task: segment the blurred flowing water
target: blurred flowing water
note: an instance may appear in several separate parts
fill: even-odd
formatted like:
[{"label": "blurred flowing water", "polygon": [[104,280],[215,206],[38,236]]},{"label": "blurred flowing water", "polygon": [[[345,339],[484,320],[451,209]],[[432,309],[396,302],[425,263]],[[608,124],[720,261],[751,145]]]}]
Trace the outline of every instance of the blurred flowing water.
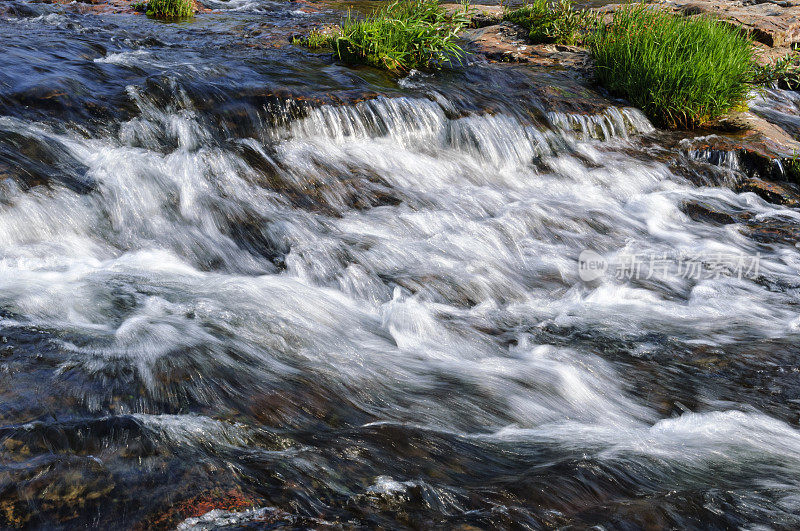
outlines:
[{"label": "blurred flowing water", "polygon": [[[699,203],[765,223],[798,224],[798,212],[722,186],[730,172],[681,156],[668,164],[658,134],[638,111],[619,107],[586,117],[534,95],[538,87],[568,83],[558,74],[505,65],[479,64],[396,80],[372,69],[338,66],[323,54],[283,45],[294,31],[341,15],[297,2],[205,1],[220,12],[168,25],[132,15],[78,15],[59,6],[9,2],[0,21],[0,498],[2,525],[132,527],[281,525],[304,527],[546,527],[555,526],[753,528],[760,523],[788,528],[800,525],[798,250],[792,242],[752,238],[744,225],[690,217],[684,205]],[[756,275],[661,276],[580,280],[577,258],[588,249],[613,262],[628,253],[761,256]],[[213,504],[227,498],[239,509]]]}]

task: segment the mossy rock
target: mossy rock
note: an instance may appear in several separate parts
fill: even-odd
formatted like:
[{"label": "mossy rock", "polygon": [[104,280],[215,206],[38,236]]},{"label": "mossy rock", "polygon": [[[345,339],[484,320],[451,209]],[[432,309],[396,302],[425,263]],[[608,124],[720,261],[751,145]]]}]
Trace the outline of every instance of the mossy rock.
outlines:
[{"label": "mossy rock", "polygon": [[333,47],[334,51],[337,57],[342,61],[349,64],[353,64],[362,62],[362,58],[349,39],[342,37],[338,37],[334,40]]}]

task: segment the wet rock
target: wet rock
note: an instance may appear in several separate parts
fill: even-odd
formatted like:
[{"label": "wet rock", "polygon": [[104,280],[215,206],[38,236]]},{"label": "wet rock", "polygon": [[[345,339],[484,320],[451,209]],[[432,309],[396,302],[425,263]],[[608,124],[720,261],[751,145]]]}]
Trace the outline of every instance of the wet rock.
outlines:
[{"label": "wet rock", "polygon": [[766,179],[780,179],[782,175],[780,163],[781,154],[766,149],[762,137],[752,138],[745,135],[736,137],[717,134],[682,139],[679,144],[684,154],[691,159],[700,161],[751,177],[756,177]]},{"label": "wet rock", "polygon": [[701,201],[688,201],[682,205],[682,209],[692,220],[700,222],[709,222],[722,225],[735,223],[736,221],[733,216]]},{"label": "wet rock", "polygon": [[800,207],[800,194],[795,190],[796,186],[787,183],[783,185],[776,183],[754,178],[750,178],[738,183],[735,187],[735,191],[739,193],[750,192],[754,193],[769,202],[792,207]]},{"label": "wet rock", "polygon": [[[795,244],[800,241],[800,225],[790,220],[771,219],[757,219],[750,211],[724,211],[708,203],[702,201],[692,200],[684,203],[681,208],[693,221],[723,225],[737,224],[738,231],[759,243],[770,244]],[[785,200],[796,201],[791,206],[800,205],[800,196],[794,192],[783,188],[778,185],[756,179],[749,179],[737,186],[737,191],[742,192],[752,191],[774,203],[783,204]]]},{"label": "wet rock", "polygon": [[465,31],[463,36],[467,41],[466,49],[472,53],[494,62],[508,62],[525,63],[533,66],[546,67],[569,68],[577,71],[588,79],[591,73],[591,62],[589,52],[581,47],[550,44],[530,44],[527,31],[520,26],[509,22],[503,22],[499,24]]},{"label": "wet rock", "polygon": [[0,520],[7,526],[14,528],[19,528],[28,524],[32,517],[32,512],[29,510],[28,505],[25,501],[13,496],[8,497],[4,496],[0,501]]},{"label": "wet rock", "polygon": [[0,112],[6,111],[6,114],[17,114],[19,109],[40,114],[46,116],[57,113],[75,118],[79,118],[85,111],[85,100],[93,100],[92,93],[80,82],[65,76],[54,75],[45,81],[30,81],[22,80],[10,90],[0,94]]},{"label": "wet rock", "polygon": [[12,16],[22,18],[30,18],[38,16],[39,12],[29,5],[19,2],[10,2],[5,5],[0,7],[0,15]]},{"label": "wet rock", "polygon": [[528,62],[530,58],[530,51],[532,47],[527,40],[527,32],[520,26],[508,22],[504,22],[500,24],[466,31],[465,36],[468,42],[467,47],[469,51],[481,55],[490,61],[509,62]]},{"label": "wet rock", "polygon": [[55,142],[47,142],[42,138],[36,138],[11,131],[0,129],[0,177],[11,178],[25,190],[35,186],[59,183],[78,193],[89,193],[96,187],[95,181],[87,175],[88,168],[69,154],[62,146]]},{"label": "wet rock", "polygon": [[[175,504],[169,512],[161,516],[168,519],[196,517],[208,513],[209,511],[221,509],[231,511],[248,509],[255,505],[255,499],[236,489],[231,489],[224,492],[216,490],[200,494],[194,497]],[[160,519],[156,521],[164,521]]]},{"label": "wet rock", "polygon": [[793,180],[793,175],[786,170],[791,167],[788,163],[800,149],[800,144],[779,127],[749,112],[735,113],[708,124],[711,134],[682,139],[678,142],[685,155],[692,159],[702,161],[732,171],[739,172],[747,177],[773,181],[784,181]]},{"label": "wet rock", "polygon": [[751,112],[734,112],[706,125],[707,127],[716,128],[723,131],[740,132],[754,140],[757,136],[763,138],[766,148],[777,154],[790,155],[800,151],[800,144],[782,128]]},{"label": "wet rock", "polygon": [[741,228],[742,232],[751,238],[761,243],[770,244],[789,244],[796,245],[800,240],[800,225],[787,221],[783,221],[770,219],[756,222],[751,222]]},{"label": "wet rock", "polygon": [[[214,509],[200,516],[188,518],[177,526],[178,531],[189,530],[213,530],[223,528],[232,528],[240,525],[244,528],[256,527],[261,528],[275,528],[287,526],[295,526],[300,527],[304,519],[297,519],[293,516],[274,508],[266,507],[249,509],[241,511],[228,511],[220,509]],[[317,527],[313,524],[322,524],[321,527],[328,527],[324,521],[314,521],[311,527]]]},{"label": "wet rock", "polygon": [[14,488],[5,488],[0,503],[0,524],[4,527],[16,527],[38,523],[33,527],[42,527],[42,519],[50,523],[49,528],[57,521],[63,525],[80,520],[84,513],[97,511],[102,499],[106,497],[117,487],[111,476],[98,461],[74,456],[52,454],[22,463],[18,463],[4,480],[13,482]]}]

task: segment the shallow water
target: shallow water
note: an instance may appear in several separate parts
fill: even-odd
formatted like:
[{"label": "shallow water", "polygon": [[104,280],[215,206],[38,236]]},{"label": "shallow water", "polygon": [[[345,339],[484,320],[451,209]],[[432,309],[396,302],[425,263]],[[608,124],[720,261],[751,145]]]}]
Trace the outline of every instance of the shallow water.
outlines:
[{"label": "shallow water", "polygon": [[[19,3],[0,18],[0,359],[1,520],[8,526],[241,526],[267,521],[286,526],[489,527],[603,526],[607,528],[800,526],[798,250],[792,241],[753,237],[751,222],[797,226],[798,212],[722,186],[736,175],[735,167],[716,168],[659,144],[659,135],[636,109],[613,108],[592,117],[571,113],[569,101],[543,98],[547,87],[579,91],[568,74],[481,63],[397,80],[370,68],[350,68],[286,43],[297,30],[337,18],[338,11],[296,3],[233,0],[204,2],[219,11],[185,23],[163,24],[135,15],[77,15],[60,6]],[[696,256],[702,275],[657,272],[648,260],[652,257]],[[606,274],[583,281],[577,262],[587,249],[608,261]],[[757,108],[796,120],[789,95],[777,92],[758,101]],[[750,221],[725,224],[691,215],[686,204],[701,204]],[[631,255],[645,257],[639,279],[612,274]],[[729,257],[758,258],[758,268],[738,273]]]}]

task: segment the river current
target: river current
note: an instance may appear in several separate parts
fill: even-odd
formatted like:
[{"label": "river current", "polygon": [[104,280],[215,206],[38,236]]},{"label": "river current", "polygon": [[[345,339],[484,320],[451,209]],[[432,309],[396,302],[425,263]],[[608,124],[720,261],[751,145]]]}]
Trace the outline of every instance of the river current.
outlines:
[{"label": "river current", "polygon": [[[622,104],[587,118],[539,96],[541,87],[571,83],[565,73],[477,62],[431,74],[413,73],[399,80],[371,69],[341,66],[326,56],[286,44],[292,32],[341,17],[341,10],[298,2],[204,1],[214,12],[184,23],[159,23],[140,15],[80,14],[55,4],[4,2],[0,28],[0,523],[35,527],[221,527],[225,526],[519,528],[599,525],[606,529],[800,527],[800,383],[798,369],[800,252],[793,241],[755,237],[753,223],[796,227],[799,211],[730,189],[738,167],[712,164],[660,136],[641,113]],[[773,90],[758,97],[757,108],[797,124],[797,96]],[[686,208],[700,204],[740,221],[722,223]],[[588,278],[580,257],[595,256],[607,268]],[[688,256],[696,270],[675,270]]]}]

